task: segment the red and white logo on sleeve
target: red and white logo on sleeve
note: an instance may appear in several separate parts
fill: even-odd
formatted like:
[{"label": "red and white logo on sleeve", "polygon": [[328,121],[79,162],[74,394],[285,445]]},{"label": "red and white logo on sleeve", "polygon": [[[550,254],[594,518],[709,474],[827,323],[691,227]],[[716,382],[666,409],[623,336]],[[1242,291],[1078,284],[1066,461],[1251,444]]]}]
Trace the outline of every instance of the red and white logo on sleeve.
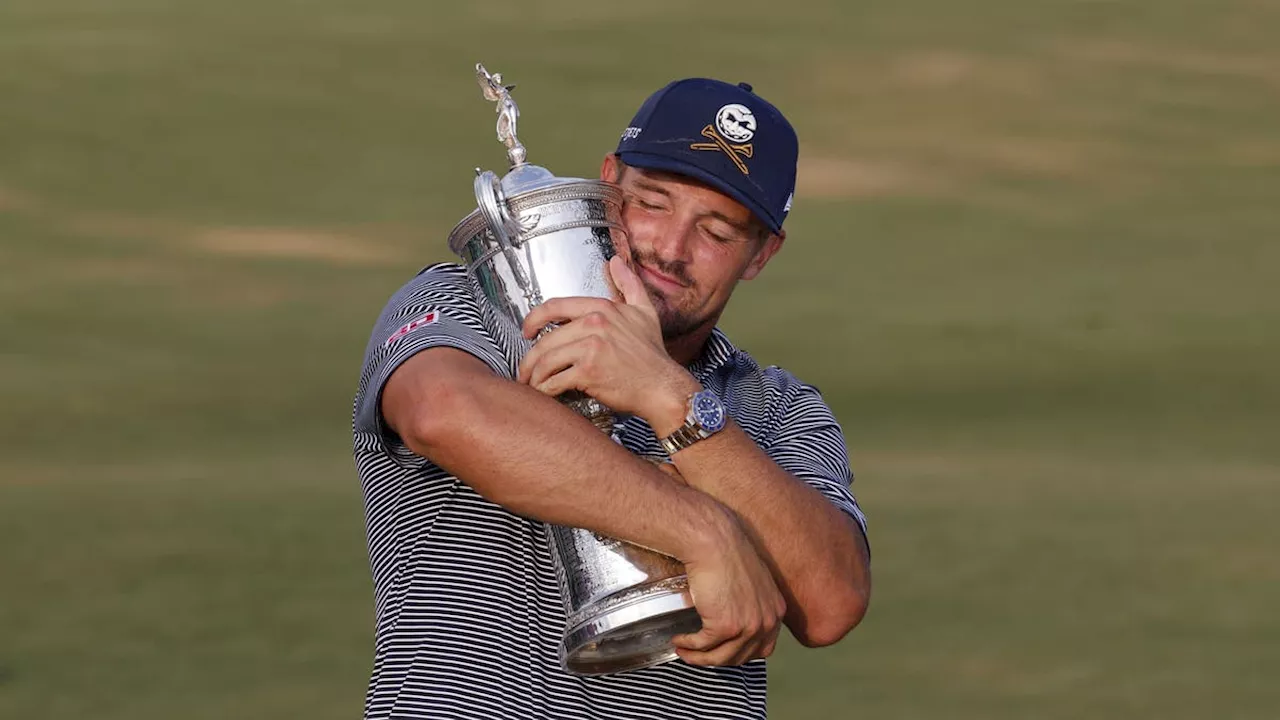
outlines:
[{"label": "red and white logo on sleeve", "polygon": [[423,327],[436,323],[439,319],[439,315],[438,311],[430,311],[404,325],[399,328],[388,338],[384,344],[384,348],[389,347],[396,342],[415,331]]}]

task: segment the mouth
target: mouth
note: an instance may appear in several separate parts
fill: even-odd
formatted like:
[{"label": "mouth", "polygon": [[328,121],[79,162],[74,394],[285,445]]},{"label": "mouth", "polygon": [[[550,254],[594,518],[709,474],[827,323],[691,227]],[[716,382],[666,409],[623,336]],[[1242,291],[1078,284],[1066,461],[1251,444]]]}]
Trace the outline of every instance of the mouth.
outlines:
[{"label": "mouth", "polygon": [[638,264],[642,277],[647,279],[649,283],[665,293],[683,290],[686,286],[674,277],[664,274],[645,265]]}]

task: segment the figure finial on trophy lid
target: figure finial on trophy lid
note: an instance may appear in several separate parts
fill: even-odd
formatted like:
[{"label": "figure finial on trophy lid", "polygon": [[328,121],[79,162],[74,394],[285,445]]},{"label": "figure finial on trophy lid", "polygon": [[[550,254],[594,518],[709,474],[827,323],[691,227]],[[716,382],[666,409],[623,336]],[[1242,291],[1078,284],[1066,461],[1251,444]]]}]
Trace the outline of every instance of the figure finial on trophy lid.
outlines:
[{"label": "figure finial on trophy lid", "polygon": [[504,85],[501,73],[490,74],[482,64],[477,63],[476,68],[477,81],[480,85],[485,99],[497,103],[496,109],[498,116],[496,127],[498,140],[506,146],[508,158],[512,168],[524,164],[526,157],[526,150],[517,137],[517,123],[519,111],[510,93],[516,85]]}]

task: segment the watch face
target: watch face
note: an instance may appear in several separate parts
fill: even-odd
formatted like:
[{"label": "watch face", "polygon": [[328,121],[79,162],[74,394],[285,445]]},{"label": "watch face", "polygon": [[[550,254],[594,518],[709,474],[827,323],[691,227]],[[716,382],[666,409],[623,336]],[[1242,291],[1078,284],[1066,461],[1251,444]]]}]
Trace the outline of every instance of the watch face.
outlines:
[{"label": "watch face", "polygon": [[704,390],[695,394],[692,404],[694,417],[698,423],[705,431],[716,432],[722,429],[725,423],[725,412],[723,406],[717,396],[712,392]]}]

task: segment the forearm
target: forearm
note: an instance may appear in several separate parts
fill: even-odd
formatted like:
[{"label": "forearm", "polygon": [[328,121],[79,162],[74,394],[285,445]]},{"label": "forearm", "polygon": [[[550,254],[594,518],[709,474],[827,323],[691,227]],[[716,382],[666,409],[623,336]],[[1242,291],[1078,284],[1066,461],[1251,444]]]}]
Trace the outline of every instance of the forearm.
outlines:
[{"label": "forearm", "polygon": [[768,455],[732,421],[720,433],[674,454],[673,462],[688,483],[715,498],[737,514],[766,559],[787,601],[786,623],[796,637],[806,644],[823,645],[833,643],[859,621],[866,609],[870,590],[869,562],[862,533],[856,522],[813,488],[778,467]]},{"label": "forearm", "polygon": [[429,372],[414,372],[418,356],[405,363],[388,384],[388,392],[395,390],[397,407],[386,413],[408,446],[459,478],[483,496],[517,514],[556,524],[586,528],[608,536],[620,538],[684,560],[697,544],[729,521],[730,513],[704,493],[678,483],[647,462],[626,451],[566,407],[528,387],[493,375],[486,367],[470,368],[473,359],[446,349],[462,357],[448,357],[441,368],[439,356],[422,361],[436,363]]}]

